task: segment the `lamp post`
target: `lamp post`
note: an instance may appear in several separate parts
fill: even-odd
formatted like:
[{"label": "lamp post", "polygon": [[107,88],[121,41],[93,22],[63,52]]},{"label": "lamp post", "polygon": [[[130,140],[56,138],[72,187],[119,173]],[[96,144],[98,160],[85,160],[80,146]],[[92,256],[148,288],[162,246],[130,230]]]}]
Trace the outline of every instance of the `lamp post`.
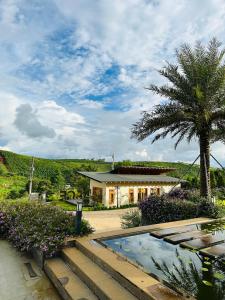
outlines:
[{"label": "lamp post", "polygon": [[77,201],[76,205],[77,203],[76,218],[76,234],[79,235],[80,235],[81,231],[82,214],[82,207],[83,203],[82,200],[77,200]]}]

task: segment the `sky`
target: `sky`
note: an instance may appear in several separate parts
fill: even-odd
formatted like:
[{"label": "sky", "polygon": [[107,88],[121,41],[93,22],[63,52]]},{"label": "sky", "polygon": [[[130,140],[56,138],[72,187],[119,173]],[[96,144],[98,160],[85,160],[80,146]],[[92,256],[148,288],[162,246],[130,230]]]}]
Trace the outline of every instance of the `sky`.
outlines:
[{"label": "sky", "polygon": [[[151,110],[153,106],[164,100],[144,89],[151,84],[159,84],[165,81],[156,72],[168,61],[175,62],[175,49],[185,42],[194,45],[197,40],[206,43],[215,35],[225,46],[225,0],[65,0],[0,0],[0,148],[20,153],[49,158],[93,158],[110,160],[113,152],[116,160],[137,160],[180,161],[191,162],[198,156],[198,142],[182,143],[175,151],[174,142],[170,137],[152,145],[150,137],[141,143],[131,138],[131,126],[140,119],[142,111]],[[211,149],[214,156],[225,164],[224,145],[216,142]]]}]

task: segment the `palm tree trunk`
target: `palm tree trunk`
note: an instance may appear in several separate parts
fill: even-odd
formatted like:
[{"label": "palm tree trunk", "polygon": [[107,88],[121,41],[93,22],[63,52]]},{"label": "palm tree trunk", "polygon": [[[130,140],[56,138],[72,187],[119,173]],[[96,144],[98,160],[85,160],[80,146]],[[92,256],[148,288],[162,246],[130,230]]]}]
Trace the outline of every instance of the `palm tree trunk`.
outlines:
[{"label": "palm tree trunk", "polygon": [[204,132],[200,134],[199,142],[200,146],[200,195],[205,198],[210,199],[211,199],[210,179],[210,151],[209,134],[206,132]]}]

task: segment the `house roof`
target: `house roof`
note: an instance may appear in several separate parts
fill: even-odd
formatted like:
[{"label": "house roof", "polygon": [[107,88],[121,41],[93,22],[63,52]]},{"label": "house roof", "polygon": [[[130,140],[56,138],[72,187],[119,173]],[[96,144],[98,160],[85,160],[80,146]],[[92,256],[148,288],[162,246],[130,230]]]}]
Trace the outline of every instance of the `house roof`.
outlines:
[{"label": "house roof", "polygon": [[77,172],[80,174],[96,181],[100,182],[111,183],[116,182],[120,183],[129,182],[134,182],[138,183],[142,182],[155,183],[176,183],[180,182],[180,179],[164,175],[147,175],[131,174],[133,175],[127,174],[115,174],[108,172]]},{"label": "house roof", "polygon": [[133,174],[140,175],[160,175],[176,170],[176,168],[166,167],[152,167],[140,166],[134,165],[136,166],[118,166],[113,170],[109,173],[118,174],[125,174],[129,175]]}]

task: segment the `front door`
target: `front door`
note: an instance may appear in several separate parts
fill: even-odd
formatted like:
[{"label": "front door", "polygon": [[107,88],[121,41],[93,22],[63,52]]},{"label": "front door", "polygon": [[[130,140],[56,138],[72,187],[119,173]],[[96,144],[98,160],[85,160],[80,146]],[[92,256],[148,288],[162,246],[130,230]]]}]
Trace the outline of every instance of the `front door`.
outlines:
[{"label": "front door", "polygon": [[115,190],[114,189],[110,189],[109,192],[109,204],[110,206],[114,206],[115,204]]}]

